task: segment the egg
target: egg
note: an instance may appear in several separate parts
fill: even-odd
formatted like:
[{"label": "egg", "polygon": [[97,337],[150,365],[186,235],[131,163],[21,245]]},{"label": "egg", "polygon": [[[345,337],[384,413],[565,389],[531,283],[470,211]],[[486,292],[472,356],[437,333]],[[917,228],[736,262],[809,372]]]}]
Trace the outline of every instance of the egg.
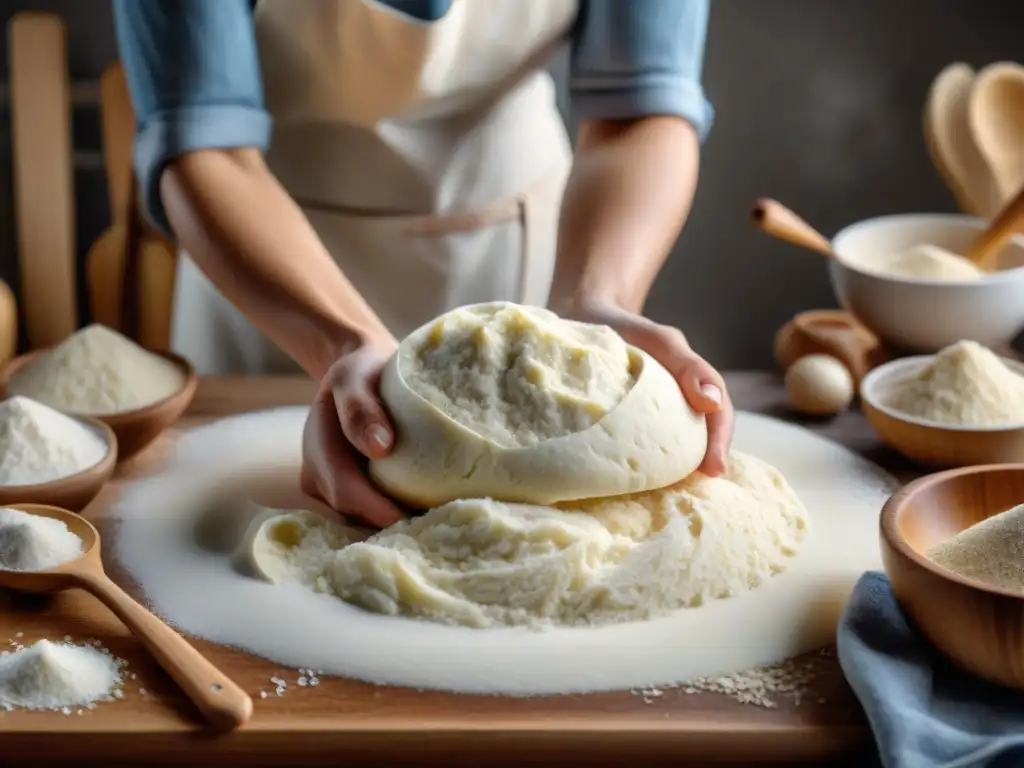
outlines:
[{"label": "egg", "polygon": [[847,367],[835,357],[823,354],[811,354],[800,358],[789,367],[785,376],[785,386],[790,403],[795,410],[809,415],[833,415],[845,410],[851,403],[856,393],[853,378]]}]

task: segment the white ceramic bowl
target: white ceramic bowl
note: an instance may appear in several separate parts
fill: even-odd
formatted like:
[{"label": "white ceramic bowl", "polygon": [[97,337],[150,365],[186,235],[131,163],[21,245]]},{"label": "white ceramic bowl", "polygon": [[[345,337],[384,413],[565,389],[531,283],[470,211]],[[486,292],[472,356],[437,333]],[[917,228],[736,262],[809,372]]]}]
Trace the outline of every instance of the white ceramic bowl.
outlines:
[{"label": "white ceramic bowl", "polygon": [[[958,214],[900,214],[865,220],[844,228],[832,239],[832,248],[845,263],[830,262],[830,277],[837,298],[842,306],[889,344],[910,352],[932,353],[965,338],[990,347],[999,347],[1010,343],[1024,328],[1024,269],[995,273],[980,280],[954,283],[935,280],[886,277],[857,269],[856,260],[882,252],[896,254],[913,246],[926,243],[964,254],[987,224],[982,219]],[[999,264],[1002,269],[1024,267],[1024,237],[1017,235],[1000,253]]]}]

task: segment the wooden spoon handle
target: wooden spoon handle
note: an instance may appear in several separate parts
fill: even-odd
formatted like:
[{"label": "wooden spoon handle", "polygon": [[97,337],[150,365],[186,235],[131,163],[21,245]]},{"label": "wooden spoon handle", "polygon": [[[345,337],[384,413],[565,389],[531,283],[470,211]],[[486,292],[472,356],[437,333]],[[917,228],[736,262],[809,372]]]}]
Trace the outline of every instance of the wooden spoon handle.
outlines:
[{"label": "wooden spoon handle", "polygon": [[995,271],[997,267],[996,259],[1005,244],[1013,235],[1017,233],[1024,218],[1024,188],[1022,188],[997,215],[987,228],[971,246],[968,258],[981,268],[987,271]]},{"label": "wooden spoon handle", "polygon": [[751,217],[753,224],[771,236],[794,245],[815,251],[829,258],[837,258],[829,242],[825,237],[792,211],[777,201],[765,197],[756,201],[751,211]]},{"label": "wooden spoon handle", "polygon": [[209,722],[220,730],[231,730],[244,724],[252,714],[253,703],[248,694],[223,674],[180,635],[128,595],[105,575],[91,573],[82,575],[82,586],[103,602],[143,644],[196,705]]}]

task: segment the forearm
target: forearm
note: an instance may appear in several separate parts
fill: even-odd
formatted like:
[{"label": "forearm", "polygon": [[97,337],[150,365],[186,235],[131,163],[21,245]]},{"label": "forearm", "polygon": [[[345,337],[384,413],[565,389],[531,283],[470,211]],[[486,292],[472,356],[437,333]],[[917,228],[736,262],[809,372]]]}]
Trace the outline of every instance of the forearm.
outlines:
[{"label": "forearm", "polygon": [[391,338],[369,306],[340,271],[302,213],[266,167],[258,150],[206,150],[187,154],[174,161],[161,175],[161,194],[167,216],[181,244],[215,286],[259,328],[314,377],[319,379],[340,354],[364,342]]},{"label": "forearm", "polygon": [[581,126],[575,162],[563,198],[551,305],[557,312],[586,301],[606,301],[631,311],[641,312],[651,287],[688,216],[696,188],[699,166],[699,140],[693,128],[684,120],[672,117],[654,117],[626,123],[594,121]]}]

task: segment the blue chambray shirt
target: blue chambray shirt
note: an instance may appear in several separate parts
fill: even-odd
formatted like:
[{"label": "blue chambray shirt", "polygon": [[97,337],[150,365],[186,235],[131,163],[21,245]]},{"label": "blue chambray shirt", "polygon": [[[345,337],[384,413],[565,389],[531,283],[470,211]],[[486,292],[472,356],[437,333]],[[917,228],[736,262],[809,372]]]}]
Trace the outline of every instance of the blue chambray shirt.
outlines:
[{"label": "blue chambray shirt", "polygon": [[[159,176],[166,163],[182,154],[203,149],[253,147],[265,150],[271,138],[272,120],[265,107],[254,29],[252,0],[112,0],[120,53],[133,99],[138,124],[134,160],[147,211],[156,224],[169,233],[159,194]],[[713,121],[713,111],[700,84],[710,0],[582,0],[571,40],[570,91],[572,115],[579,119],[629,119],[652,115],[677,115],[692,123],[703,141]],[[453,0],[374,0],[426,23],[443,17]]]}]

